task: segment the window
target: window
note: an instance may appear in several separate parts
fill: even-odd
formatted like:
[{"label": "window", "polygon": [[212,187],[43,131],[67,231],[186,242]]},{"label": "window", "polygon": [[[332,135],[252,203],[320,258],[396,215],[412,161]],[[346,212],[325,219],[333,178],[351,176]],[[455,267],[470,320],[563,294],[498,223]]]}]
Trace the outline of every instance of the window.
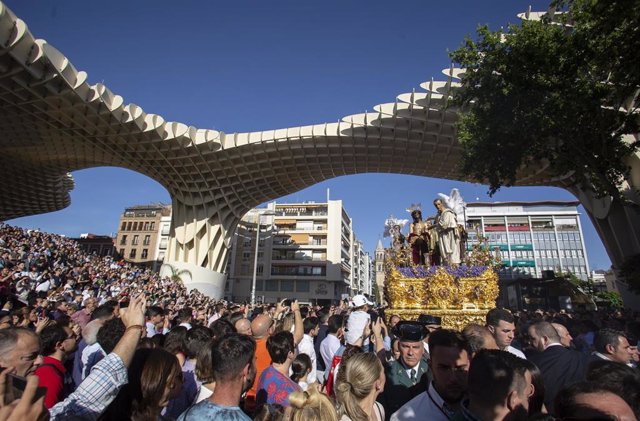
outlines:
[{"label": "window", "polygon": [[312,230],[313,228],[313,221],[297,221],[296,226],[296,230]]},{"label": "window", "polygon": [[148,231],[149,229],[149,222],[145,222],[144,225],[144,231]]},{"label": "window", "polygon": [[143,245],[149,245],[150,243],[150,237],[152,236],[148,235],[145,235],[143,243]]},{"label": "window", "polygon": [[125,251],[125,249],[124,248],[120,248],[119,252],[120,256],[124,257]]},{"label": "window", "polygon": [[148,249],[143,249],[141,254],[141,258],[143,259],[147,259],[148,257]]},{"label": "window", "polygon": [[149,229],[153,231],[154,229],[155,231],[155,222],[150,222],[150,227]]},{"label": "window", "polygon": [[310,289],[308,280],[297,280],[296,283],[296,291],[299,292],[309,292]]},{"label": "window", "polygon": [[165,256],[165,253],[163,252],[159,252],[158,255],[157,260],[159,261],[163,261]]},{"label": "window", "polygon": [[287,292],[293,292],[294,290],[294,281],[290,280],[281,280],[280,283],[280,291]]},{"label": "window", "polygon": [[135,259],[136,257],[136,249],[134,248],[135,249],[131,249],[129,254],[129,258],[131,259]]},{"label": "window", "polygon": [[249,265],[247,264],[242,264],[240,270],[240,274],[243,275],[248,275],[249,273]]},{"label": "window", "polygon": [[128,222],[127,225],[127,231],[131,231],[132,227],[132,222]]},{"label": "window", "polygon": [[139,239],[139,235],[135,235],[133,236],[132,245],[138,245]]},{"label": "window", "polygon": [[138,229],[138,222],[134,222],[133,225],[133,231],[137,231]]},{"label": "window", "polygon": [[265,291],[278,291],[278,281],[276,280],[266,280],[265,284]]},{"label": "window", "polygon": [[167,247],[167,239],[161,239],[159,246],[160,249],[166,249]]},{"label": "window", "polygon": [[258,275],[262,275],[264,272],[264,266],[261,264],[259,264],[256,269],[257,276]]},{"label": "window", "polygon": [[252,254],[248,251],[244,251],[242,256],[242,260],[244,261],[248,261],[250,257],[250,254]]},{"label": "window", "polygon": [[161,235],[169,235],[169,224],[165,224],[162,228],[161,233]]},{"label": "window", "polygon": [[126,222],[122,222],[121,229],[121,231],[126,230]]},{"label": "window", "polygon": [[126,245],[127,241],[127,235],[123,235],[121,238],[120,245]]}]

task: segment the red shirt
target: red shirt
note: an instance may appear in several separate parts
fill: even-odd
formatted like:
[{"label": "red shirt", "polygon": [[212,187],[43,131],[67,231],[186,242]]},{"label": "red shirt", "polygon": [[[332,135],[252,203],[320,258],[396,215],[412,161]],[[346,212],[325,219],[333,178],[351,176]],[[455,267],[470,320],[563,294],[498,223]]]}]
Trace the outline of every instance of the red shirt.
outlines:
[{"label": "red shirt", "polygon": [[62,363],[54,358],[48,356],[43,358],[43,363],[36,369],[35,373],[39,378],[39,386],[48,388],[44,400],[44,404],[47,409],[49,409],[59,402],[63,400],[64,394],[64,378],[66,370]]}]

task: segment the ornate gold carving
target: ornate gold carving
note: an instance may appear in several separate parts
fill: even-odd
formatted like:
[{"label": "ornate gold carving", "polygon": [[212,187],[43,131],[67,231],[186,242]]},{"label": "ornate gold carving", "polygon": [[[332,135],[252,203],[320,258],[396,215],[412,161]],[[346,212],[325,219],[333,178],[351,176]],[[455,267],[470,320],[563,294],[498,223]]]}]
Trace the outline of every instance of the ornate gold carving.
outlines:
[{"label": "ornate gold carving", "polygon": [[407,320],[416,319],[422,312],[442,317],[443,327],[460,330],[469,323],[475,322],[483,324],[487,311],[495,306],[495,301],[499,294],[497,273],[495,269],[500,263],[500,255],[490,251],[486,239],[481,238],[482,245],[475,245],[465,260],[465,265],[455,268],[417,266],[412,264],[410,247],[406,247],[399,250],[387,250],[385,258],[386,280],[385,292],[389,308],[386,315],[396,314]]},{"label": "ornate gold carving", "polygon": [[[460,331],[467,325],[471,323],[485,324],[485,319],[487,310],[429,310],[428,313],[442,318],[442,327],[445,328]],[[386,312],[386,316],[398,315],[404,320],[416,320],[420,314],[425,313],[425,310],[396,309],[388,309]]]}]

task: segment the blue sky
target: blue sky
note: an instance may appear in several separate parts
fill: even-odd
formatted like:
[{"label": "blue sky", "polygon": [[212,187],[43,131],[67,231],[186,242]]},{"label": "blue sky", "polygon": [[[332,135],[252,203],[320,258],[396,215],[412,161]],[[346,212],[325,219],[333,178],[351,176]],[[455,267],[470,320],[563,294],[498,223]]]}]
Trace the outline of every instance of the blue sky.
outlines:
[{"label": "blue sky", "polygon": [[[458,47],[466,34],[472,34],[478,24],[488,24],[495,29],[517,21],[516,15],[532,4],[534,10],[546,10],[546,1],[460,1],[456,2],[406,1],[235,1],[229,2],[184,0],[180,2],[146,1],[9,0],[4,3],[26,22],[34,37],[45,39],[70,59],[78,70],[88,71],[90,83],[103,82],[128,103],[132,102],[171,121],[228,132],[244,132],[338,121],[344,116],[371,110],[375,104],[393,102],[398,94],[409,92],[430,78],[443,79],[442,70],[450,65],[447,52]],[[413,202],[423,202],[425,209],[438,192],[447,193],[456,186],[467,201],[512,200],[575,200],[571,194],[558,188],[508,188],[489,199],[486,186],[420,177],[383,174],[363,174],[330,180],[282,198],[278,201],[325,200],[328,188],[332,199],[342,199],[367,250],[373,250],[389,214],[408,218],[405,209]],[[108,234],[116,231],[119,216],[125,206],[153,202],[171,202],[164,187],[140,174],[117,168],[97,168],[73,172],[76,183],[71,206],[55,213],[11,220],[13,224],[74,236],[84,232]],[[591,268],[608,268],[611,263],[589,219],[581,207],[583,228]]]}]

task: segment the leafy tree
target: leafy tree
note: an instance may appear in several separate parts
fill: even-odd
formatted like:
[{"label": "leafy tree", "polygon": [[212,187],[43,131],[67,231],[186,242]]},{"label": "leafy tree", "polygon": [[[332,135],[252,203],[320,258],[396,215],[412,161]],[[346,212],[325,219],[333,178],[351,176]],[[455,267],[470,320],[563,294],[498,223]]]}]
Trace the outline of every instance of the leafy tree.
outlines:
[{"label": "leafy tree", "polygon": [[618,292],[610,291],[602,291],[604,292],[599,292],[595,294],[596,297],[602,300],[606,303],[608,307],[615,309],[621,309],[623,306],[623,302],[622,298]]},{"label": "leafy tree", "polygon": [[462,87],[455,92],[454,103],[463,108],[458,125],[458,137],[463,147],[462,171],[480,182],[488,182],[490,195],[502,187],[514,185],[523,167],[548,165],[552,175],[565,179],[568,185],[591,190],[599,197],[610,196],[623,202],[625,198],[620,188],[626,180],[633,187],[625,160],[638,151],[639,142],[628,135],[638,132],[638,101],[640,80],[640,3],[636,0],[607,1],[587,0],[563,0],[551,4],[559,12],[546,14],[539,20],[524,20],[518,25],[510,25],[507,30],[492,31],[486,26],[478,26],[476,39],[467,37],[461,47],[451,53],[452,60],[467,70],[462,76]]},{"label": "leafy tree", "polygon": [[182,275],[188,275],[188,277],[192,279],[192,274],[190,270],[184,269],[179,269],[172,265],[167,263],[166,263],[162,265],[165,266],[169,268],[170,272],[169,278],[173,281],[181,285],[183,284],[182,277]]}]

